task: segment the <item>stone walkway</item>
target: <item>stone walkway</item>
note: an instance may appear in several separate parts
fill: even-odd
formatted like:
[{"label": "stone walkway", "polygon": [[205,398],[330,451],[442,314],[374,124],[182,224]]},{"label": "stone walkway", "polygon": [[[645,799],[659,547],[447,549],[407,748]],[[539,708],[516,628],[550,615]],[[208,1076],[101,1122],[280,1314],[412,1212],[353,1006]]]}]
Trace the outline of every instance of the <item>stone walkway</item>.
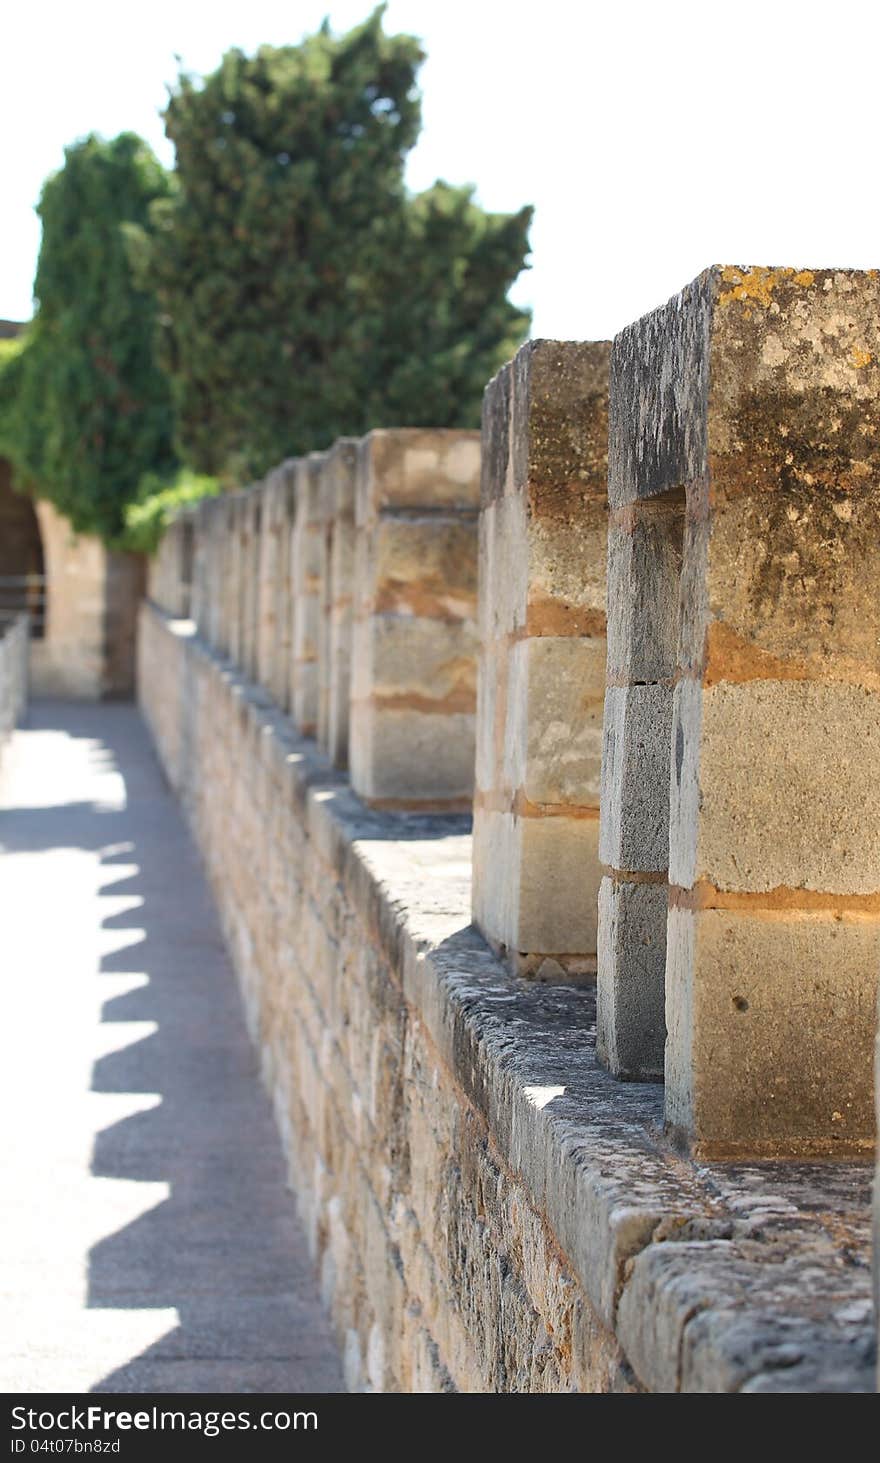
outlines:
[{"label": "stone walkway", "polygon": [[0,1389],[7,1391],[258,1392],[337,1392],[343,1390],[339,1359],[322,1309],[285,1175],[281,1148],[245,1030],[234,979],[195,850],[161,774],[139,713],[132,707],[37,704],[4,754],[0,810],[0,962],[3,1200],[0,1257]]}]

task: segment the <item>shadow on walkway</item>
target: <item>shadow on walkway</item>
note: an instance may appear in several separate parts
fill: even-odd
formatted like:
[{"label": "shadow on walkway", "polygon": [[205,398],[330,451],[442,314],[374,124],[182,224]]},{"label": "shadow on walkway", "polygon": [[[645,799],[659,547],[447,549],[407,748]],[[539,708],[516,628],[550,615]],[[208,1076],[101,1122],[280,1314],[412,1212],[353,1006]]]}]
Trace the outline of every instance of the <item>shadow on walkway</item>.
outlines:
[{"label": "shadow on walkway", "polygon": [[2,843],[14,852],[68,847],[91,852],[101,863],[96,908],[101,975],[114,977],[101,1011],[103,1055],[94,1062],[91,1087],[95,1093],[143,1095],[143,1108],[95,1134],[91,1172],[94,1177],[167,1186],[167,1197],[93,1245],[88,1258],[87,1307],[117,1311],[174,1308],[178,1326],[93,1385],[92,1391],[221,1392],[335,1392],[343,1389],[337,1352],[318,1297],[292,1196],[287,1191],[280,1143],[246,1032],[235,982],[199,861],[135,708],[37,705],[28,725],[91,741],[87,759],[100,797],[43,807],[17,807],[5,817]]}]

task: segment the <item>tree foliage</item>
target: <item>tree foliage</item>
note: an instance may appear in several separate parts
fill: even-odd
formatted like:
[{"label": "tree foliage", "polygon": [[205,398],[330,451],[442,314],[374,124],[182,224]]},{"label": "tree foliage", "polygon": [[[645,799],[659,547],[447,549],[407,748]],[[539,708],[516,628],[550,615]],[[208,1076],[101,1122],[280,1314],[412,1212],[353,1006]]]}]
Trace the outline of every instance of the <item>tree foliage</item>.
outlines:
[{"label": "tree foliage", "polygon": [[151,554],[156,550],[165,528],[178,511],[220,491],[220,484],[217,479],[194,473],[182,466],[171,481],[156,474],[147,473],[141,480],[139,497],[126,506],[124,544],[129,550]]},{"label": "tree foliage", "polygon": [[64,168],[46,181],[38,208],[43,232],[34,288],[38,310],[18,350],[9,353],[0,370],[0,448],[11,458],[19,476],[53,501],[79,531],[97,533],[113,543],[124,534],[126,505],[137,497],[143,473],[172,474],[177,461],[173,448],[173,413],[169,383],[155,362],[156,304],[152,294],[134,281],[126,237],[127,226],[143,227],[152,204],[169,193],[168,177],[144,142],[134,134],[124,134],[109,142],[92,135],[66,149]]},{"label": "tree foliage", "polygon": [[339,38],[326,26],[298,46],[260,49],[252,58],[234,49],[204,82],[182,76],[165,112],[166,131],[177,153],[176,188],[152,207],[152,229],[140,239],[141,267],[159,295],[161,314],[160,358],[174,381],[180,447],[195,469],[240,480],[262,472],[286,455],[325,446],[340,434],[359,434],[375,425],[476,425],[484,383],[526,333],[529,316],[507,302],[507,290],[524,266],[531,209],[508,215],[487,213],[474,202],[473,190],[440,184],[415,199],[404,189],[404,164],[420,130],[420,102],[415,82],[423,53],[414,37],[384,34],[381,7],[363,25]]}]

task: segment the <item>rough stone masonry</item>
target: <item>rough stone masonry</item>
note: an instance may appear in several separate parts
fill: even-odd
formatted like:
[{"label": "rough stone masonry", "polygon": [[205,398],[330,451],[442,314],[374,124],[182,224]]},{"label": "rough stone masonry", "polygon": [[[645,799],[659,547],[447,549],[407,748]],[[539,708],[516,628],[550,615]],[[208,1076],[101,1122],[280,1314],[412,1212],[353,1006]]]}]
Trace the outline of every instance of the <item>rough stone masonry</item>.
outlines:
[{"label": "rough stone masonry", "polygon": [[[142,611],[140,694],[169,778],[186,804],[212,879],[353,1388],[414,1391],[861,1391],[875,1387],[876,1339],[868,1261],[880,882],[878,878],[878,557],[878,276],[872,272],[715,269],[615,340],[607,346],[536,341],[488,388],[484,421],[479,604],[475,613],[477,443],[473,435],[375,431],[357,447],[351,680],[337,683],[350,714],[351,784],[327,758],[332,659],[319,619],[335,602],[332,546],[352,499],[319,488],[334,451],[299,462],[290,556],[263,551],[262,569],[292,605],[291,688],[306,664],[308,697],[285,716],[282,691],[251,677],[284,654],[277,614],[257,663],[241,622],[256,602],[241,538],[255,507],[238,498],[229,535],[239,621],[227,648],[179,617],[179,590]],[[456,809],[474,766],[474,685],[480,638],[475,839]],[[604,868],[597,918],[596,749],[604,693],[599,852]],[[525,854],[515,824],[546,826],[546,858]],[[606,389],[609,413],[607,506],[601,473]],[[576,821],[591,827],[594,842],[565,843]],[[607,662],[602,590],[607,565]]]},{"label": "rough stone masonry", "polygon": [[[599,977],[611,993],[600,1015],[602,1044],[631,1056],[640,1038],[659,1053],[656,1006],[665,932],[666,1123],[700,1152],[737,1155],[866,1151],[875,1135],[870,1069],[880,948],[880,517],[880,278],[874,273],[715,268],[657,313],[625,330],[615,341],[612,381],[610,620],[625,631],[614,635],[606,709],[604,842],[614,869],[604,910],[609,958]],[[639,860],[647,871],[670,869],[668,926],[657,893],[666,883],[625,884],[617,871]],[[650,910],[632,908],[641,891],[648,891]]]},{"label": "rough stone masonry", "polygon": [[290,1163],[291,1180],[345,1357],[348,1386],[356,1390],[419,1392],[759,1392],[868,1391],[875,1386],[869,1250],[870,1171],[864,1163],[691,1165],[662,1140],[662,1088],[616,1081],[595,1059],[595,993],[587,986],[544,984],[514,976],[469,924],[471,842],[464,818],[370,810],[284,714],[182,623],[144,606],[140,642],[142,702],[170,781],[184,802],[210,876]]},{"label": "rough stone masonry", "polygon": [[473,790],[477,639],[477,527],[480,462],[478,433],[408,429],[370,432],[360,445],[356,488],[355,589],[350,700],[349,760],[353,787],[364,799],[387,806],[444,809],[469,808]]},{"label": "rough stone masonry", "polygon": [[487,387],[484,403],[480,546],[480,635],[474,835],[473,908],[476,925],[516,970],[546,979],[595,977],[596,963],[600,765],[605,674],[605,570],[607,527],[608,343],[529,342]]}]

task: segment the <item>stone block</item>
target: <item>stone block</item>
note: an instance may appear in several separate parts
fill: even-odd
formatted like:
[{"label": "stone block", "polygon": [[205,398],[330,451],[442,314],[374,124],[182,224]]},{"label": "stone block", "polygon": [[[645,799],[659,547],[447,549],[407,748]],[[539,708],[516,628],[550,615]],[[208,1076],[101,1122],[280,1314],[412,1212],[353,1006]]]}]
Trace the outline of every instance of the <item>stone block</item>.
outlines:
[{"label": "stone block", "polygon": [[515,820],[518,838],[519,902],[516,948],[520,963],[535,969],[535,956],[569,957],[576,974],[588,969],[596,948],[598,897],[600,870],[598,855],[599,820],[595,817],[559,814],[549,817],[526,817]]},{"label": "stone block", "polygon": [[[664,1074],[666,927],[668,892],[665,878],[660,882],[633,882],[605,876],[601,881],[598,900],[598,965],[604,976],[598,987],[597,1033],[599,1058],[613,1072],[635,1080],[660,1081]],[[658,940],[658,929],[665,936]]]},{"label": "stone block", "polygon": [[294,603],[292,569],[292,539],[295,520],[296,482],[295,462],[288,459],[276,471],[276,507],[278,534],[278,556],[275,585],[275,616],[276,628],[270,689],[277,704],[284,710],[290,710],[291,674],[293,646]]},{"label": "stone block", "polygon": [[670,909],[667,936],[666,1005],[669,1040],[666,1059],[667,1119],[673,1132],[701,1156],[721,1158],[865,1154],[873,1150],[873,1083],[864,1079],[871,1072],[880,941],[880,915],[842,914],[834,910],[687,908]]},{"label": "stone block", "polygon": [[684,524],[684,494],[676,494],[670,499],[652,500],[632,507],[611,522],[608,538],[608,677],[611,682],[623,684],[672,682],[676,673],[678,637],[678,606]]},{"label": "stone block", "polygon": [[359,445],[355,489],[355,532],[349,757],[353,787],[363,798],[395,804],[460,806],[469,799],[473,786],[476,655],[477,503],[480,447],[475,433],[405,431],[371,433]]},{"label": "stone block", "polygon": [[229,578],[227,595],[228,653],[235,665],[242,665],[244,616],[243,601],[244,566],[245,561],[243,540],[244,530],[245,496],[244,491],[230,495],[230,513]]},{"label": "stone block", "polygon": [[725,681],[704,689],[694,681],[678,686],[674,738],[681,751],[681,770],[674,785],[670,875],[671,883],[689,887],[703,879],[724,890],[767,891],[785,887],[843,895],[872,895],[880,890],[880,693],[857,686],[809,680],[759,680],[738,684]]},{"label": "stone block", "polygon": [[350,749],[350,770],[353,786],[364,800],[390,806],[437,807],[447,804],[463,808],[469,804],[473,786],[473,713],[432,712],[419,708],[395,708],[352,702],[352,739]]},{"label": "stone block", "polygon": [[321,613],[320,597],[323,556],[322,480],[327,458],[327,453],[313,453],[295,462],[295,515],[291,544],[291,572],[294,596],[290,707],[294,719],[302,735],[314,736],[317,730],[319,704],[318,643]]},{"label": "stone block", "polygon": [[[538,969],[545,953],[562,954],[553,967],[562,978],[595,964],[598,866],[574,872],[564,869],[565,851],[575,846],[595,861],[605,664],[605,566],[607,527],[607,392],[609,349],[607,343],[536,341],[525,346],[488,386],[484,397],[480,537],[480,654],[476,772],[474,914],[481,931],[520,971]],[[556,878],[552,893],[534,861],[540,848]],[[559,925],[552,937],[539,905],[543,896]],[[514,892],[499,899],[500,868]]]},{"label": "stone block", "polygon": [[472,714],[475,706],[477,637],[474,623],[391,614],[376,614],[368,621],[368,635],[359,637],[358,644],[364,647],[353,668],[351,694],[355,701],[372,700],[374,704],[414,710],[438,711],[451,710]]},{"label": "stone block", "polygon": [[257,680],[275,696],[274,672],[277,655],[277,638],[280,632],[279,609],[279,577],[282,573],[283,553],[281,515],[281,498],[284,486],[284,468],[279,467],[269,474],[262,490],[262,513],[258,552],[257,631]]},{"label": "stone block", "polygon": [[649,684],[607,688],[604,711],[600,858],[604,864],[620,872],[665,873],[668,863],[669,831],[669,793],[672,716],[672,698],[665,686]]},{"label": "stone block", "polygon": [[411,429],[373,430],[361,441],[356,502],[356,517],[359,524],[382,510],[477,509],[479,502],[480,458],[479,434],[452,429]]},{"label": "stone block", "polygon": [[529,571],[528,504],[524,495],[503,497],[483,507],[480,512],[478,581],[481,642],[487,644],[502,641],[508,636],[525,631],[528,606]]},{"label": "stone block", "polygon": [[375,612],[418,616],[460,618],[474,616],[477,595],[477,557],[474,550],[475,532],[472,517],[432,516],[384,517],[378,522],[375,538],[375,576],[373,588],[373,608]]},{"label": "stone block", "polygon": [[348,763],[349,704],[351,692],[351,659],[355,546],[354,512],[357,463],[359,444],[356,439],[340,439],[331,451],[331,469],[334,492],[333,533],[330,554],[331,591],[329,614],[329,680],[327,726],[327,749],[334,767],[346,768]]},{"label": "stone block", "polygon": [[506,731],[507,753],[504,766],[510,785],[521,789],[525,799],[534,804],[599,807],[605,667],[605,646],[602,638],[548,636],[527,639],[514,646],[509,659],[509,708]]},{"label": "stone block", "polygon": [[472,858],[473,919],[479,930],[493,929],[493,941],[497,949],[515,952],[519,946],[519,903],[521,883],[518,874],[519,841],[513,812],[483,807],[476,802],[474,812],[473,851]]},{"label": "stone block", "polygon": [[[623,679],[640,669],[666,672],[668,645],[651,648],[650,602],[671,603],[675,564],[669,541],[633,531],[667,506],[684,502],[669,789],[670,881],[666,1076],[667,1116],[676,1133],[704,1153],[858,1152],[873,1136],[867,1006],[861,972],[880,910],[880,865],[876,836],[880,774],[877,559],[880,523],[880,274],[871,272],[715,267],[661,310],[630,327],[615,342],[612,374],[610,492],[614,509],[609,604],[615,639],[608,663]],[[611,689],[606,707],[607,820],[603,833],[609,861],[625,857],[624,827],[636,805],[631,793],[656,763],[649,741],[627,734],[622,757],[619,694]]]},{"label": "stone block", "polygon": [[241,667],[250,680],[258,680],[259,589],[260,581],[260,560],[263,484],[254,484],[245,492],[242,525],[242,600]]}]

